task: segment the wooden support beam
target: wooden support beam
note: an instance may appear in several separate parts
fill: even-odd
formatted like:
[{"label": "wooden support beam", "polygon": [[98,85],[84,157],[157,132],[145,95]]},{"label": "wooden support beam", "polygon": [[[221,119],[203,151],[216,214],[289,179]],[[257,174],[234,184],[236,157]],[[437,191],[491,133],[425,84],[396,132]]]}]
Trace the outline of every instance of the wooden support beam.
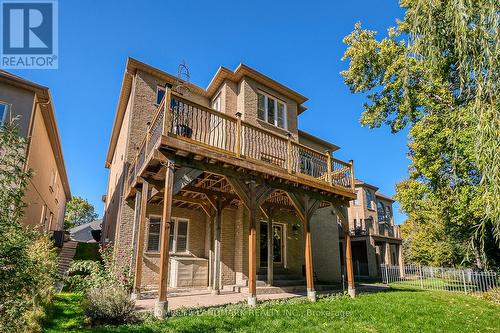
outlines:
[{"label": "wooden support beam", "polygon": [[221,287],[220,283],[221,261],[221,233],[222,221],[223,199],[220,195],[216,199],[216,205],[214,227],[214,254],[213,285],[212,294],[219,294]]},{"label": "wooden support beam", "polygon": [[195,186],[191,185],[188,185],[183,188],[184,191],[189,192],[204,194],[209,197],[216,197],[220,195],[223,195],[229,202],[235,199],[238,199],[238,196],[233,194],[224,192],[216,191],[205,188]]},{"label": "wooden support beam", "polygon": [[254,180],[250,180],[247,184],[238,179],[228,177],[226,178],[249,211],[249,217],[250,221],[249,226],[249,260],[248,258],[249,270],[248,282],[249,290],[248,304],[252,306],[256,306],[256,252],[257,234],[256,230],[257,222],[257,209],[266,199],[270,195],[274,189],[265,184],[258,185]]},{"label": "wooden support beam", "polygon": [[168,312],[167,289],[168,279],[169,257],[169,249],[170,227],[172,204],[172,193],[174,177],[174,160],[166,161],[165,186],[163,205],[162,224],[160,247],[159,282],[158,298],[155,304],[155,316],[159,318],[165,318]]},{"label": "wooden support beam", "polygon": [[149,187],[148,183],[144,180],[141,192],[138,193],[138,199],[140,200],[139,215],[139,222],[137,240],[137,244],[135,256],[134,285],[133,283],[133,298],[138,299],[140,295],[140,291],[142,280],[142,275],[143,255],[144,247],[145,229],[147,214],[147,204],[149,192]]},{"label": "wooden support beam", "polygon": [[195,204],[201,207],[205,214],[209,216],[211,215],[210,202],[207,200],[205,200],[198,198],[185,197],[180,195],[174,195],[173,197],[173,201],[179,201],[181,202]]},{"label": "wooden support beam", "polygon": [[348,285],[348,293],[353,299],[355,296],[355,288],[353,266],[352,261],[351,238],[348,216],[346,205],[339,205],[335,203],[332,203],[332,207],[334,210],[338,218],[343,226],[345,243],[345,258],[347,275]]},{"label": "wooden support beam", "polygon": [[306,281],[308,298],[312,301],[316,301],[316,294],[314,289],[312,255],[312,243],[310,227],[310,221],[315,211],[319,208],[321,201],[310,197],[307,194],[303,195],[298,195],[292,192],[286,192],[295,207],[299,218],[302,222],[303,226],[304,243],[306,276]]},{"label": "wooden support beam", "polygon": [[267,282],[266,280],[268,286],[272,286],[273,282],[273,246],[274,234],[273,223],[272,219],[275,208],[273,205],[267,205],[262,209],[266,212],[267,222],[267,249],[268,247],[267,256]]}]

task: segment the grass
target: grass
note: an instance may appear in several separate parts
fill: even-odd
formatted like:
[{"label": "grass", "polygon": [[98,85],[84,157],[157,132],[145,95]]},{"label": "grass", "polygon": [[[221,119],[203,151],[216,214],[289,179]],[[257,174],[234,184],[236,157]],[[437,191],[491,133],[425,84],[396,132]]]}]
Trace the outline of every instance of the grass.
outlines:
[{"label": "grass", "polygon": [[73,259],[74,260],[91,260],[98,261],[102,260],[99,251],[99,243],[78,243],[76,249],[75,255]]},{"label": "grass", "polygon": [[[353,300],[345,296],[323,298],[314,303],[310,303],[302,299],[297,299],[286,302],[263,303],[253,310],[241,304],[208,310],[192,316],[170,318],[164,321],[148,320],[140,324],[109,327],[93,328],[92,332],[129,332],[133,333],[146,332],[263,332],[388,332],[500,332],[500,306],[475,297],[447,292],[421,291],[406,289],[393,289],[385,292],[369,293],[362,294]],[[61,332],[90,332],[90,330],[82,329],[84,322],[83,314],[78,304],[80,297],[73,294],[59,294],[55,302],[53,319],[46,325],[46,332],[52,333]]]}]

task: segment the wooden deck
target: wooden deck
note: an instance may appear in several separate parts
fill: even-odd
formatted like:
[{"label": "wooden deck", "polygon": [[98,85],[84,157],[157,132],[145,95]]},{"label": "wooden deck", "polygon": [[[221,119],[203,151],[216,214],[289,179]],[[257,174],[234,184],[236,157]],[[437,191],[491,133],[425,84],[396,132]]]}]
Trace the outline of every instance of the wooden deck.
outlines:
[{"label": "wooden deck", "polygon": [[167,154],[174,155],[177,164],[220,174],[235,173],[258,176],[269,182],[275,182],[278,188],[292,187],[336,197],[346,200],[355,199],[353,163],[334,159],[330,152],[321,152],[303,145],[292,139],[291,135],[285,136],[263,129],[241,120],[241,114],[233,117],[192,102],[176,93],[168,90],[156,113],[140,146],[134,162],[129,166],[125,184],[125,193],[127,197],[132,197],[144,174],[161,165]]}]

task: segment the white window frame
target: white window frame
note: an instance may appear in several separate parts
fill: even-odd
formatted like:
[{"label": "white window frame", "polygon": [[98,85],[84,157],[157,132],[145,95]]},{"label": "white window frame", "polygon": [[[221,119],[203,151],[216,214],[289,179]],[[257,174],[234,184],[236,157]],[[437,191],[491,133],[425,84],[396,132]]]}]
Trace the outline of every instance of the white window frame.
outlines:
[{"label": "white window frame", "polygon": [[[171,254],[186,254],[190,253],[189,248],[189,241],[190,219],[186,218],[176,217],[172,217],[170,221],[174,223],[173,229],[171,228],[170,232],[173,233],[172,250],[168,252]],[[187,222],[186,241],[186,250],[181,252],[177,252],[178,228],[178,221]],[[150,214],[149,217],[159,218],[160,220],[159,242],[157,250],[146,250],[146,252],[153,253],[159,253],[161,249],[161,240],[163,228],[163,219],[161,215],[154,214]],[[148,228],[148,233],[147,238],[149,242],[149,226]],[[149,244],[146,244],[146,249],[147,249]]]},{"label": "white window frame", "polygon": [[[286,130],[288,129],[287,105],[284,101],[274,96],[260,90],[256,93],[264,96],[264,119],[260,119],[257,114],[257,119],[258,119],[276,127]],[[284,116],[283,123],[284,127],[278,126],[278,102],[284,105]],[[272,123],[269,122],[268,108],[268,104],[269,98],[274,99],[274,119]],[[257,112],[258,114],[258,94],[257,96]]]}]

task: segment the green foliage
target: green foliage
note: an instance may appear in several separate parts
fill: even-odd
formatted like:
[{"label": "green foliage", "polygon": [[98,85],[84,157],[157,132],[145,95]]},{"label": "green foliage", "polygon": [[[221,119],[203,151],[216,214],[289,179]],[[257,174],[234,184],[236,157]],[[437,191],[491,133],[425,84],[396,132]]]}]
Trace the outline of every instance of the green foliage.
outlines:
[{"label": "green foliage", "polygon": [[128,291],[131,291],[133,282],[131,275],[128,269],[121,271],[117,271],[113,258],[113,248],[111,244],[106,245],[100,245],[99,251],[100,259],[102,260],[74,260],[68,272],[68,275],[65,279],[65,290],[71,291],[86,292],[92,289],[109,286],[118,286]]},{"label": "green foliage", "polygon": [[81,242],[77,244],[75,255],[74,254],[73,260],[87,260],[102,261],[102,259],[100,253],[100,244],[98,243],[81,243]]},{"label": "green foliage", "polygon": [[5,123],[0,128],[0,208],[0,248],[0,332],[11,332],[15,331],[30,332],[36,332],[41,330],[40,323],[44,317],[45,309],[51,300],[56,279],[56,254],[53,249],[53,245],[48,236],[34,230],[25,228],[21,224],[24,206],[23,198],[30,175],[30,171],[25,171],[25,162],[26,140],[20,137],[13,123]]},{"label": "green foliage", "polygon": [[390,126],[393,133],[409,126],[409,144],[411,163],[408,179],[397,185],[397,197],[408,219],[402,229],[407,257],[420,264],[443,265],[474,264],[479,267],[500,265],[499,245],[500,239],[500,153],[500,117],[498,95],[499,56],[498,1],[469,2],[416,0],[401,2],[406,9],[405,19],[389,30],[387,37],[378,42],[375,32],[362,29],[358,22],[353,32],[343,39],[348,46],[343,58],[349,61],[349,68],[341,73],[352,92],[367,93],[369,102],[365,103],[360,122],[368,127]]},{"label": "green foliage", "polygon": [[139,318],[135,310],[135,301],[131,300],[129,293],[120,286],[112,285],[105,285],[107,286],[90,289],[86,294],[82,306],[88,318],[90,318],[92,325],[107,324],[115,325],[138,322]]},{"label": "green foliage", "polygon": [[78,196],[74,196],[67,204],[66,208],[66,212],[64,220],[64,226],[65,230],[72,228],[76,226],[91,222],[97,219],[99,215],[95,211],[94,207],[85,199]]}]

